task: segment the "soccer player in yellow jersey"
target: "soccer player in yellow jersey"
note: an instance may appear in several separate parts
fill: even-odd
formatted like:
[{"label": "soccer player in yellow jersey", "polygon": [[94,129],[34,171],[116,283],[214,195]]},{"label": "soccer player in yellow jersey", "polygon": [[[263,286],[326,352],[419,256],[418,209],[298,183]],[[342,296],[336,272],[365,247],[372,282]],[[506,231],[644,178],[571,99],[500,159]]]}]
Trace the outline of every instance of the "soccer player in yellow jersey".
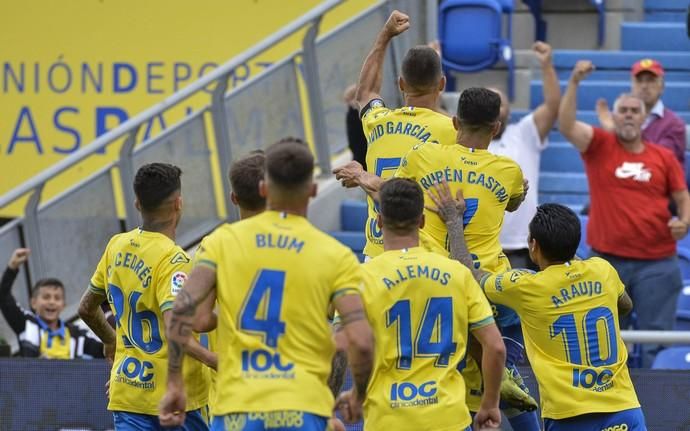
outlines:
[{"label": "soccer player in yellow jersey", "polygon": [[[315,195],[316,187],[312,180],[314,161],[307,145],[284,142],[271,146],[266,152],[266,176],[259,189],[267,199],[267,209],[264,213],[236,223],[221,226],[208,237],[199,251],[198,262],[185,286],[176,299],[168,332],[172,340],[171,345],[180,348],[169,357],[168,391],[159,410],[163,425],[179,425],[184,418],[185,388],[181,373],[182,359],[199,304],[214,290],[219,305],[217,348],[219,359],[212,430],[324,430],[334,406],[333,396],[326,383],[335,349],[327,317],[329,305],[333,304],[342,317],[358,401],[364,399],[372,363],[373,341],[359,292],[361,274],[357,260],[350,250],[314,227],[305,218],[309,199]],[[361,402],[355,402],[351,414],[356,415]]]},{"label": "soccer player in yellow jersey", "polygon": [[[174,299],[181,288],[190,270],[190,260],[184,251],[174,242],[176,228],[181,216],[182,207],[180,169],[172,164],[153,163],[139,168],[134,181],[136,205],[142,215],[143,227],[114,236],[109,242],[80,304],[79,314],[85,322],[104,342],[107,354],[114,362],[111,373],[109,409],[113,411],[115,430],[159,430],[158,405],[165,392],[169,346],[165,331],[165,321],[169,319]],[[181,407],[187,411],[187,420],[182,424],[185,430],[207,430],[208,426],[203,415],[208,399],[208,372],[200,361],[215,367],[216,357],[200,345],[196,339],[190,337],[187,349],[194,354],[187,360],[184,377],[190,388],[187,403]],[[108,325],[99,306],[107,296],[116,319],[116,332]]]},{"label": "soccer player in yellow jersey", "polygon": [[[440,57],[435,50],[427,46],[420,46],[410,49],[403,58],[398,85],[403,95],[405,106],[398,108],[387,107],[381,96],[383,69],[387,47],[393,38],[407,30],[410,26],[409,17],[402,12],[393,11],[377,38],[363,65],[355,97],[359,107],[364,132],[367,137],[368,146],[366,155],[367,169],[371,174],[384,179],[392,177],[407,152],[415,145],[426,142],[454,144],[456,133],[450,116],[438,110],[440,96],[445,86],[445,78],[442,73]],[[365,228],[366,242],[364,254],[370,258],[383,253],[382,233],[377,224],[378,207],[372,198],[368,196],[368,217]],[[347,186],[357,186],[356,175],[364,169],[358,162],[352,162],[334,170],[335,175]]]},{"label": "soccer player in yellow jersey", "polygon": [[[465,404],[464,378],[456,370],[465,359],[469,332],[483,345],[484,393],[481,407],[475,417],[477,428],[500,426],[499,390],[505,357],[505,347],[492,315],[491,307],[470,272],[456,261],[438,255],[419,246],[419,228],[424,225],[424,195],[419,185],[409,179],[394,179],[385,183],[380,192],[380,210],[377,221],[383,232],[385,252],[364,265],[364,284],[362,294],[376,340],[376,359],[364,406],[364,430],[437,430],[469,430],[472,420]],[[341,398],[346,401],[349,394],[345,393]]]},{"label": "soccer player in yellow jersey", "polygon": [[471,269],[490,300],[512,307],[520,314],[527,353],[539,385],[541,409],[546,431],[614,430],[646,431],[644,417],[627,368],[627,349],[620,335],[619,315],[625,315],[632,310],[632,303],[615,269],[603,259],[573,260],[580,240],[580,222],[575,213],[567,207],[556,204],[546,204],[539,206],[529,225],[529,257],[540,267],[540,272],[517,270],[493,274],[474,268],[463,234],[463,228],[456,205],[447,186],[443,184],[430,195],[448,225],[452,255]]}]

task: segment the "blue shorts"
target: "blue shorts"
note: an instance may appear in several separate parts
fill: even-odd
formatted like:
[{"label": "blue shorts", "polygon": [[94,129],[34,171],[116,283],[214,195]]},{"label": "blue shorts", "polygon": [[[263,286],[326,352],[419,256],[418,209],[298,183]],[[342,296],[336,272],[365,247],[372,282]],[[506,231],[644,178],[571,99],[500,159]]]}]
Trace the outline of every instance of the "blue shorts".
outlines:
[{"label": "blue shorts", "polygon": [[545,431],[578,431],[585,430],[608,431],[646,431],[645,419],[641,408],[635,408],[619,412],[587,414],[565,419],[553,420],[555,419],[544,419]]},{"label": "blue shorts", "polygon": [[215,416],[212,421],[211,428],[212,431],[262,431],[266,430],[275,431],[324,431],[327,427],[328,418],[300,411],[274,411],[270,412],[234,413],[221,416]]},{"label": "blue shorts", "polygon": [[159,422],[158,416],[118,411],[113,413],[115,431],[209,431],[208,424],[205,419],[201,409],[194,410],[186,412],[185,417],[185,422],[182,427],[170,428],[163,428]]}]

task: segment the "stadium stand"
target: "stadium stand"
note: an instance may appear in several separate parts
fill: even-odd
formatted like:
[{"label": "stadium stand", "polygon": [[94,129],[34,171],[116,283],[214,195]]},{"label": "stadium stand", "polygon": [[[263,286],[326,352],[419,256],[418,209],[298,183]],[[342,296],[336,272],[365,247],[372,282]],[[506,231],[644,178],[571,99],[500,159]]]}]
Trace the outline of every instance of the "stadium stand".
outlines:
[{"label": "stadium stand", "polygon": [[657,355],[652,367],[654,369],[667,369],[690,370],[690,347],[672,347],[664,350]]}]

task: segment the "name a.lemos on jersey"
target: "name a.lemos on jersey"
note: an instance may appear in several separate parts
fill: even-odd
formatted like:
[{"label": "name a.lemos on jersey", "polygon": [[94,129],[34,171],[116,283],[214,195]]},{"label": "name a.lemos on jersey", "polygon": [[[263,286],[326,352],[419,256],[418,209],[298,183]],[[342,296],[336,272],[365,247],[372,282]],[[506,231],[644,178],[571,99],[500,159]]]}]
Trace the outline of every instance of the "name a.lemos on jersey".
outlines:
[{"label": "name a.lemos on jersey", "polygon": [[[151,267],[144,262],[138,255],[131,253],[122,253],[120,252],[115,255],[114,264],[115,267],[123,267],[132,270],[137,276],[142,283],[142,288],[148,288],[152,280],[151,271],[152,271]],[[112,270],[109,266],[108,270],[109,274]]]},{"label": "name a.lemos on jersey", "polygon": [[260,233],[256,235],[256,248],[272,248],[281,249],[289,251],[293,251],[298,254],[301,252],[305,244],[305,241],[298,238],[287,235],[280,234],[276,235],[271,233]]},{"label": "name a.lemos on jersey", "polygon": [[381,124],[374,126],[369,135],[369,142],[370,144],[385,135],[392,135],[396,134],[414,137],[420,141],[425,142],[429,141],[431,137],[431,133],[427,131],[426,127],[421,125],[407,122],[397,121],[389,121],[385,123],[385,126]]},{"label": "name a.lemos on jersey", "polygon": [[492,176],[477,172],[472,170],[465,171],[448,167],[444,169],[435,171],[427,174],[418,181],[426,191],[435,184],[440,183],[444,180],[449,183],[451,182],[472,184],[482,186],[492,192],[496,197],[499,202],[505,202],[509,197],[506,188],[502,185],[500,181]]},{"label": "name a.lemos on jersey", "polygon": [[439,283],[444,286],[447,285],[451,278],[451,275],[447,272],[442,272],[440,269],[431,267],[424,265],[407,265],[404,270],[396,269],[394,273],[382,278],[383,282],[388,289],[390,289],[400,283],[411,279],[420,278],[425,278]]}]

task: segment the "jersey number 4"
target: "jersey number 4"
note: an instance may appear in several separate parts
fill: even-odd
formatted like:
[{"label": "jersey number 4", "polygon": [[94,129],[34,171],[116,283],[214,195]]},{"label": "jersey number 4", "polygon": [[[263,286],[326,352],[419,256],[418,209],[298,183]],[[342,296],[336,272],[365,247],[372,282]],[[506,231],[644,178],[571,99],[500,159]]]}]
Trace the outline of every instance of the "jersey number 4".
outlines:
[{"label": "jersey number 4", "polygon": [[415,340],[413,344],[411,305],[409,299],[397,301],[387,314],[387,328],[397,323],[397,339],[398,355],[397,368],[402,369],[410,369],[413,357],[435,357],[435,367],[448,367],[450,356],[456,351],[457,343],[453,342],[453,303],[451,297],[434,297],[428,299],[421,320],[417,326]]},{"label": "jersey number 4", "polygon": [[276,349],[279,337],[285,333],[286,323],[280,320],[285,281],[285,271],[262,269],[258,273],[242,308],[239,325],[242,330],[261,335],[265,344]]}]

